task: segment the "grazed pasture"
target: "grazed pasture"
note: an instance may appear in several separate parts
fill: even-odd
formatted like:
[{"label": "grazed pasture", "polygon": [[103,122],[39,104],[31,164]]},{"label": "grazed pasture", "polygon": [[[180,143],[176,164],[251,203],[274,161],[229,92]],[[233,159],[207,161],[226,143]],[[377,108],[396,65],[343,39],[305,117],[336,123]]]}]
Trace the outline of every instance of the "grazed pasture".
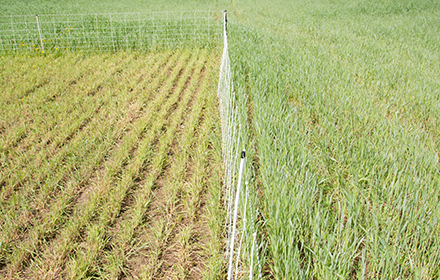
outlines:
[{"label": "grazed pasture", "polygon": [[0,154],[1,158],[0,181],[0,277],[30,279],[77,278],[135,278],[154,279],[215,277],[221,273],[221,215],[220,211],[221,161],[217,109],[216,90],[219,54],[198,49],[175,51],[101,53],[97,54],[69,53],[61,55],[34,56],[20,55],[0,58],[0,117]]}]

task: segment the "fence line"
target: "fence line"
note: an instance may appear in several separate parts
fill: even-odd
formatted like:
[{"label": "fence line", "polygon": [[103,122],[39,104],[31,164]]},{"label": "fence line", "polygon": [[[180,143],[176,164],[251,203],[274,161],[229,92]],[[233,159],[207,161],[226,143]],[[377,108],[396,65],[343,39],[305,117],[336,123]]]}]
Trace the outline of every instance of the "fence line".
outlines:
[{"label": "fence line", "polygon": [[255,196],[250,193],[254,189],[249,181],[249,171],[251,167],[246,161],[246,153],[244,152],[245,138],[243,131],[245,124],[240,121],[246,110],[240,107],[234,92],[231,65],[228,52],[227,19],[226,10],[223,14],[223,23],[216,12],[196,12],[166,12],[95,14],[34,15],[0,16],[0,51],[49,51],[85,49],[111,50],[130,49],[144,49],[160,46],[173,46],[183,44],[195,44],[204,46],[218,43],[217,39],[222,33],[224,43],[217,94],[219,102],[222,134],[222,152],[224,172],[224,207],[226,212],[225,225],[227,240],[225,256],[228,267],[228,280],[237,279],[252,279],[256,276],[262,280],[260,250],[256,221],[258,210]]},{"label": "fence line", "polygon": [[43,51],[51,50],[55,51],[66,50],[87,49],[110,50],[114,51],[122,49],[146,49],[158,46],[172,46],[184,44],[195,44],[204,46],[217,43],[221,33],[221,17],[218,12],[210,11],[188,11],[166,12],[134,13],[110,13],[21,15],[0,16],[0,51],[6,52],[11,51]]},{"label": "fence line", "polygon": [[[244,125],[240,121],[240,117],[247,113],[245,109],[241,108],[237,101],[233,87],[233,83],[231,67],[228,50],[227,23],[227,15],[225,10],[224,15],[223,34],[224,44],[218,88],[218,95],[220,110],[222,137],[222,149],[224,172],[224,189],[225,197],[224,206],[226,211],[225,228],[227,232],[226,257],[226,261],[228,266],[228,280],[237,279],[253,279],[256,270],[259,279],[262,279],[260,262],[258,236],[255,217],[257,212],[255,196],[250,195],[249,175],[246,171],[250,169],[250,165],[246,164],[246,154],[244,149],[245,139],[243,132]],[[242,185],[243,179],[245,181],[243,190]],[[238,178],[236,178],[237,172],[238,169]]]}]

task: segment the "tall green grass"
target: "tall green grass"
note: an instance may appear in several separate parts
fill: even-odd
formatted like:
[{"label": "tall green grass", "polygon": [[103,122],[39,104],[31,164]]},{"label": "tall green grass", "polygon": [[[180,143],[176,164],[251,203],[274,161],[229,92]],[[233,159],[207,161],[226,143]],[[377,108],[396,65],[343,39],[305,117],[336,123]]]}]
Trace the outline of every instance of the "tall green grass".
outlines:
[{"label": "tall green grass", "polygon": [[438,232],[440,228],[438,139],[439,107],[439,7],[436,1],[356,1],[349,3],[341,1],[276,2],[269,4],[262,1],[251,5],[246,1],[235,1],[230,16],[230,52],[235,71],[236,90],[239,96],[250,96],[250,106],[253,111],[251,125],[259,160],[257,181],[261,182],[262,217],[265,223],[262,231],[266,235],[268,260],[265,264],[265,273],[277,279],[334,279],[338,278],[379,279],[411,278],[428,279],[440,277],[440,256]]},{"label": "tall green grass", "polygon": [[68,14],[91,13],[109,13],[132,12],[137,12],[144,13],[148,12],[169,11],[222,10],[227,2],[225,1],[192,0],[178,1],[167,0],[159,1],[151,1],[129,0],[124,1],[112,0],[99,1],[81,0],[72,2],[67,0],[38,2],[39,1],[32,2],[21,0],[16,1],[10,0],[3,0],[0,9],[0,14],[6,15],[29,14]]}]

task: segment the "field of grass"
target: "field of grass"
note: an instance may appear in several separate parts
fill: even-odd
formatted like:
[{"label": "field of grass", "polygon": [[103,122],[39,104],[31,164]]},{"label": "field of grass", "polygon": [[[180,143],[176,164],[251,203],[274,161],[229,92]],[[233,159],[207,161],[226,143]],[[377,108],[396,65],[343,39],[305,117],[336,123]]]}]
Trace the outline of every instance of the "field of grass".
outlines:
[{"label": "field of grass", "polygon": [[192,11],[196,10],[201,11],[211,10],[220,11],[224,10],[226,6],[230,6],[225,2],[220,1],[196,0],[174,1],[170,0],[154,1],[130,0],[121,1],[119,0],[111,0],[99,1],[81,0],[77,1],[61,0],[57,1],[51,0],[30,2],[25,0],[20,0],[16,1],[10,0],[2,0],[0,7],[0,15],[23,15],[28,14],[32,15],[39,14],[69,14],[92,13],[110,13],[133,12],[139,12],[143,13],[163,11]]},{"label": "field of grass", "polygon": [[218,53],[206,50],[184,49],[180,50],[143,53],[130,52],[90,54],[73,53],[60,56],[4,57],[0,59],[1,101],[1,166],[0,275],[4,277],[42,279],[60,277],[71,279],[94,277],[114,279],[123,276],[164,279],[208,276],[213,278],[221,273],[220,216],[220,168],[221,156],[215,88],[217,81]]},{"label": "field of grass", "polygon": [[[440,2],[436,0],[367,0],[255,1],[243,0],[221,1],[149,1],[51,2],[3,1],[0,6],[0,14],[77,13],[182,10],[228,10],[230,53],[246,148],[250,159],[246,173],[258,199],[259,212],[258,225],[264,279],[440,279],[440,125]],[[199,117],[212,123],[194,125],[192,132],[187,132],[191,117],[184,104],[199,104],[179,96],[183,109],[152,99],[188,86],[159,80],[166,68],[197,72],[201,62],[194,53],[164,53],[143,55],[139,62],[135,53],[86,55],[68,54],[52,60],[61,64],[56,66],[43,56],[2,58],[1,70],[2,100],[1,138],[2,158],[1,192],[2,200],[1,236],[6,236],[0,246],[2,277],[20,270],[22,277],[60,275],[70,278],[86,276],[142,275],[146,278],[191,275],[188,264],[196,251],[195,240],[187,237],[205,231],[199,228],[178,228],[177,221],[192,227],[191,219],[198,216],[196,204],[209,203],[209,234],[218,236],[197,261],[210,278],[222,277],[221,213],[218,208],[220,196],[217,189],[209,187],[221,184],[219,165],[221,154],[217,137],[202,136],[218,126],[217,118]],[[210,170],[197,171],[195,149],[201,155],[207,152],[216,163],[200,161],[198,168]],[[197,201],[198,190],[192,180],[201,180],[209,190]],[[215,112],[215,99],[207,99],[203,112]],[[206,144],[200,151],[184,139]],[[216,73],[200,71],[200,76],[216,78]],[[156,74],[140,74],[135,65]],[[78,67],[65,68],[63,59]],[[139,95],[140,88],[155,95]],[[211,63],[209,51],[205,56],[206,64]],[[184,167],[176,162],[191,162]],[[186,72],[173,74],[183,78]],[[206,69],[219,69],[207,64]],[[155,134],[144,133],[150,128]],[[175,61],[167,67],[165,61]],[[132,111],[146,113],[130,115]]]},{"label": "field of grass", "polygon": [[440,278],[440,188],[439,140],[440,108],[440,21],[439,1],[294,1],[254,2],[235,0],[230,13],[230,51],[232,63],[235,67],[235,82],[238,96],[249,96],[250,112],[250,130],[254,135],[258,157],[257,174],[262,212],[262,236],[267,242],[265,274],[276,279],[433,279]]}]

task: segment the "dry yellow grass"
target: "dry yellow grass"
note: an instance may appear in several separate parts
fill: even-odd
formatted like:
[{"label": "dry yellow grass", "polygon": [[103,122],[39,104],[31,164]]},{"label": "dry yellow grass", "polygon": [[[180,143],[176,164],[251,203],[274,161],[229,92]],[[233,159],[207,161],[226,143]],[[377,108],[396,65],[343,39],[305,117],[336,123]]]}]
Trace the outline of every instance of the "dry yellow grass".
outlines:
[{"label": "dry yellow grass", "polygon": [[218,65],[218,54],[204,50],[182,50],[146,53],[126,52],[111,54],[84,55],[72,53],[57,57],[7,57],[2,59],[8,70],[1,73],[2,87],[1,108],[5,113],[1,118],[1,218],[0,277],[44,279],[66,277],[70,279],[93,277],[107,278],[148,276],[153,278],[186,277],[198,278],[212,273],[205,263],[214,256],[220,261],[219,233],[207,221],[211,212],[206,210],[206,196],[221,188],[220,181],[211,174],[219,173],[220,161],[217,144],[211,143],[220,133],[214,129],[217,118],[216,90]]}]

